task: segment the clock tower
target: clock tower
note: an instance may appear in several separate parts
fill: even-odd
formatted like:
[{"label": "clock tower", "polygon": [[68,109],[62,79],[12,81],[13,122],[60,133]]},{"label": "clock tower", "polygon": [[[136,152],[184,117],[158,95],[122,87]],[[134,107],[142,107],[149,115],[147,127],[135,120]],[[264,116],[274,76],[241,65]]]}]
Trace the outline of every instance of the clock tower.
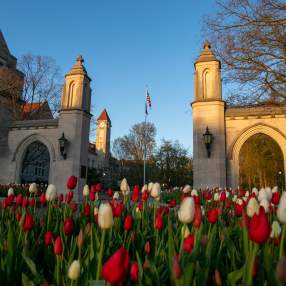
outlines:
[{"label": "clock tower", "polygon": [[110,137],[111,125],[111,121],[106,110],[107,109],[104,109],[101,114],[98,118],[97,120],[96,133],[96,148],[97,152],[102,154],[106,157],[109,157],[110,153]]}]

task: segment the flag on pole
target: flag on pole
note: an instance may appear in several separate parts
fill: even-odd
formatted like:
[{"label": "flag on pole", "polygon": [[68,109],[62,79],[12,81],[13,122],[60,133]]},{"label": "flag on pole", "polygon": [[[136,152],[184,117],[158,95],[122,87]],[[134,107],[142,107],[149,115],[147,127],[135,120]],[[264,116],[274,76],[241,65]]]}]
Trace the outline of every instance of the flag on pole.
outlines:
[{"label": "flag on pole", "polygon": [[151,98],[148,90],[146,90],[146,96],[145,109],[145,113],[147,116],[148,112],[148,106],[151,110]]}]

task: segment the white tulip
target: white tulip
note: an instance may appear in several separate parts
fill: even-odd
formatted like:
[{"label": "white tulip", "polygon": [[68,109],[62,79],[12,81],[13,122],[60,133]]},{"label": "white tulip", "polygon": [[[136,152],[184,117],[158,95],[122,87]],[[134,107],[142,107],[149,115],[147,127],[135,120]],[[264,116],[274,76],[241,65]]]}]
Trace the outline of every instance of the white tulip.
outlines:
[{"label": "white tulip", "polygon": [[86,184],[85,186],[84,184],[83,192],[83,196],[88,196],[90,191],[89,188],[90,187]]},{"label": "white tulip", "polygon": [[13,195],[14,195],[14,190],[11,186],[8,190],[8,196]]},{"label": "white tulip", "polygon": [[151,192],[151,196],[154,198],[158,198],[159,197],[161,192],[161,188],[159,183],[154,183],[156,184],[153,184]]},{"label": "white tulip", "polygon": [[[191,192],[191,186],[189,185],[185,185],[185,187],[183,189],[183,193],[187,193]],[[196,191],[196,190],[195,189],[195,191]]]},{"label": "white tulip", "polygon": [[251,198],[248,203],[247,208],[247,214],[249,217],[253,217],[254,214],[259,214],[259,206],[257,200],[255,198]]},{"label": "white tulip", "polygon": [[191,196],[198,196],[198,191],[195,189],[194,188],[191,192]]},{"label": "white tulip", "polygon": [[270,212],[269,211],[269,201],[267,199],[264,199],[260,202],[260,206],[264,207],[266,213]]},{"label": "white tulip", "polygon": [[191,223],[193,220],[195,212],[195,206],[194,199],[191,197],[187,197],[183,199],[183,200],[178,211],[178,217],[181,222],[185,224]]},{"label": "white tulip", "polygon": [[149,182],[148,186],[147,187],[147,188],[150,193],[152,189],[154,184],[152,183],[154,182]]},{"label": "white tulip", "polygon": [[229,198],[230,193],[228,191],[224,191],[226,192],[226,198]]},{"label": "white tulip", "polygon": [[241,205],[243,205],[243,200],[239,198],[236,200],[236,204]]},{"label": "white tulip", "polygon": [[249,197],[250,193],[249,195],[249,191],[246,191],[245,196],[245,197]]},{"label": "white tulip", "polygon": [[98,215],[99,209],[96,207],[94,207],[94,216],[97,215]]},{"label": "white tulip", "polygon": [[29,188],[29,192],[32,193],[38,192],[37,191],[37,184],[35,183],[31,183],[33,184],[30,184]]},{"label": "white tulip", "polygon": [[128,195],[130,193],[130,189],[126,179],[125,177],[121,182],[120,187],[120,189],[123,195]]},{"label": "white tulip", "polygon": [[80,264],[78,260],[74,260],[70,266],[68,272],[68,278],[72,280],[77,280],[79,278],[80,274]]},{"label": "white tulip", "polygon": [[142,188],[141,190],[142,194],[144,191],[148,191],[148,187],[146,183]]},{"label": "white tulip", "polygon": [[252,192],[253,194],[254,192],[256,197],[258,193],[258,189],[254,187],[252,190]]},{"label": "white tulip", "polygon": [[220,194],[218,193],[214,193],[214,198],[213,196],[214,200],[215,201],[219,201],[220,199]]},{"label": "white tulip", "polygon": [[117,200],[121,197],[120,196],[119,192],[115,191],[117,192],[114,192],[113,197],[113,199]]},{"label": "white tulip", "polygon": [[286,223],[286,192],[283,192],[281,197],[280,200],[277,210],[277,217],[280,222],[284,224]]},{"label": "white tulip", "polygon": [[278,186],[274,186],[272,189],[272,193],[278,192]]},{"label": "white tulip", "polygon": [[113,218],[112,209],[109,203],[102,203],[99,208],[98,215],[98,225],[103,229],[108,229],[112,227],[113,223]]},{"label": "white tulip", "polygon": [[57,191],[55,185],[51,184],[49,184],[46,191],[46,199],[47,201],[51,201],[55,199],[57,195]]},{"label": "white tulip", "polygon": [[274,220],[276,221],[273,221],[271,228],[271,232],[270,237],[273,238],[279,238],[279,237],[281,233],[281,227],[279,223],[277,222],[279,221]]},{"label": "white tulip", "polygon": [[265,188],[265,189],[267,196],[267,200],[270,202],[272,198],[272,191],[270,187],[269,187]]},{"label": "white tulip", "polygon": [[268,197],[266,190],[263,188],[261,188],[258,194],[258,200],[259,202],[263,200],[263,199],[267,199]]}]

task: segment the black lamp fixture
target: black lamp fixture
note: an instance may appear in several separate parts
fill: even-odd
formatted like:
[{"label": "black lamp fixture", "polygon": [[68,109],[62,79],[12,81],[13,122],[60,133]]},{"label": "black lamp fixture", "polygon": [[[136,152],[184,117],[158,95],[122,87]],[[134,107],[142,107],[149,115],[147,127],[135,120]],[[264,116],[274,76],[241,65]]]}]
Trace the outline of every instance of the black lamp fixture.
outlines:
[{"label": "black lamp fixture", "polygon": [[66,151],[66,147],[68,140],[65,138],[64,133],[65,132],[63,132],[61,137],[58,139],[59,143],[60,151],[61,155],[65,160],[67,156]]},{"label": "black lamp fixture", "polygon": [[205,146],[206,146],[208,158],[210,157],[211,153],[210,151],[212,142],[213,140],[213,136],[210,132],[208,128],[208,127],[207,125],[205,133],[203,134]]}]

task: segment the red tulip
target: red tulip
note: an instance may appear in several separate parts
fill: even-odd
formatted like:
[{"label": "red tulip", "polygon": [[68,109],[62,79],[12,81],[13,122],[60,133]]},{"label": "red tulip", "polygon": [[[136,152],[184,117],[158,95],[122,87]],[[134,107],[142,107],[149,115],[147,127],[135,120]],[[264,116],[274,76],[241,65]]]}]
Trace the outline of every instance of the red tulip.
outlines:
[{"label": "red tulip", "polygon": [[207,216],[209,223],[213,224],[217,222],[218,218],[218,209],[216,208],[209,210],[207,214]]},{"label": "red tulip", "polygon": [[212,196],[211,192],[207,191],[208,192],[204,192],[204,196],[205,200],[211,200]]},{"label": "red tulip", "polygon": [[67,218],[64,220],[63,227],[65,235],[67,235],[67,236],[71,234],[72,234],[74,226],[74,222],[72,218]]},{"label": "red tulip", "polygon": [[149,193],[146,189],[142,194],[142,199],[143,201],[147,201],[149,196]]},{"label": "red tulip", "polygon": [[250,222],[249,229],[249,236],[251,240],[259,244],[261,244],[267,241],[269,237],[271,231],[271,227],[268,222],[266,212],[265,214],[265,210],[262,206],[261,208],[260,206],[259,215],[256,214],[255,213]]},{"label": "red tulip", "polygon": [[96,185],[92,185],[91,188],[91,192],[100,192],[102,190],[102,186],[101,183],[97,183]]},{"label": "red tulip", "polygon": [[93,192],[90,192],[89,197],[91,201],[95,201],[95,194],[97,193]]},{"label": "red tulip", "polygon": [[19,222],[22,216],[22,214],[18,212],[16,212],[16,218],[18,222]]},{"label": "red tulip", "polygon": [[275,192],[272,194],[272,198],[271,201],[274,205],[278,205],[280,200],[280,193],[279,192]]},{"label": "red tulip", "polygon": [[180,279],[180,278],[182,274],[181,265],[180,267],[179,255],[175,255],[173,258],[173,274],[176,279]]},{"label": "red tulip", "polygon": [[199,228],[201,224],[202,219],[202,215],[201,206],[197,204],[195,206],[195,212],[193,222],[193,226],[197,228]]},{"label": "red tulip", "polygon": [[29,202],[28,197],[24,197],[22,202],[22,206],[26,208],[27,208]]},{"label": "red tulip", "polygon": [[139,269],[138,264],[137,262],[133,262],[131,265],[130,270],[130,278],[133,283],[136,283],[138,280]]},{"label": "red tulip", "polygon": [[127,215],[124,222],[124,228],[127,232],[128,231],[131,229],[133,220],[132,221],[132,217],[131,215]]},{"label": "red tulip", "polygon": [[107,194],[109,197],[113,197],[113,192],[111,188],[109,188],[108,187]]},{"label": "red tulip", "polygon": [[89,217],[90,215],[90,205],[87,203],[85,203],[83,211],[83,213],[85,217]]},{"label": "red tulip", "polygon": [[18,194],[16,198],[16,204],[17,206],[21,206],[23,201],[23,197],[22,194]]},{"label": "red tulip", "polygon": [[128,273],[129,267],[129,255],[125,249],[125,248],[121,247],[103,264],[102,269],[102,276],[106,281],[107,282],[113,285],[123,285],[124,282]]},{"label": "red tulip", "polygon": [[195,202],[195,204],[200,204],[200,197],[195,195],[192,196]]},{"label": "red tulip", "polygon": [[46,204],[46,195],[44,191],[41,195],[40,200],[40,202],[42,206]]},{"label": "red tulip", "polygon": [[234,205],[234,209],[235,215],[239,217],[242,216],[243,211],[244,207],[244,204],[240,204],[236,203]]},{"label": "red tulip", "polygon": [[53,241],[53,235],[51,231],[47,231],[45,234],[44,239],[44,244],[47,246],[51,245]]},{"label": "red tulip", "polygon": [[68,179],[67,184],[67,188],[70,190],[74,190],[76,188],[77,182],[77,178],[76,176],[72,176]]},{"label": "red tulip", "polygon": [[190,253],[192,252],[194,246],[195,240],[195,236],[191,234],[189,234],[184,240],[183,244],[183,248],[185,252]]},{"label": "red tulip", "polygon": [[225,202],[226,198],[226,193],[224,190],[222,193],[221,191],[220,197],[220,201]]},{"label": "red tulip", "polygon": [[147,241],[144,246],[144,250],[147,255],[149,255],[151,250],[150,242],[148,241]]},{"label": "red tulip", "polygon": [[159,214],[157,214],[155,220],[155,226],[154,224],[155,229],[160,230],[163,228],[163,219],[161,215]]},{"label": "red tulip", "polygon": [[64,198],[62,193],[61,193],[58,198],[58,201],[59,205],[62,203]]},{"label": "red tulip", "polygon": [[25,216],[25,220],[23,226],[23,231],[30,231],[33,227],[34,223],[32,214],[28,213]]},{"label": "red tulip", "polygon": [[169,205],[169,208],[172,208],[176,207],[176,200],[171,200],[168,205]]},{"label": "red tulip", "polygon": [[34,207],[36,202],[34,198],[33,198],[29,200],[29,203],[30,207],[34,208],[32,207]]},{"label": "red tulip", "polygon": [[54,254],[58,256],[61,255],[62,255],[63,251],[62,241],[61,240],[60,236],[58,236],[55,241],[54,246]]},{"label": "red tulip", "polygon": [[123,203],[119,203],[115,205],[113,211],[114,209],[114,216],[117,217],[121,217],[122,212],[124,207]]},{"label": "red tulip", "polygon": [[135,185],[133,189],[132,197],[132,201],[135,202],[137,202],[139,199],[140,189],[138,185]]}]

